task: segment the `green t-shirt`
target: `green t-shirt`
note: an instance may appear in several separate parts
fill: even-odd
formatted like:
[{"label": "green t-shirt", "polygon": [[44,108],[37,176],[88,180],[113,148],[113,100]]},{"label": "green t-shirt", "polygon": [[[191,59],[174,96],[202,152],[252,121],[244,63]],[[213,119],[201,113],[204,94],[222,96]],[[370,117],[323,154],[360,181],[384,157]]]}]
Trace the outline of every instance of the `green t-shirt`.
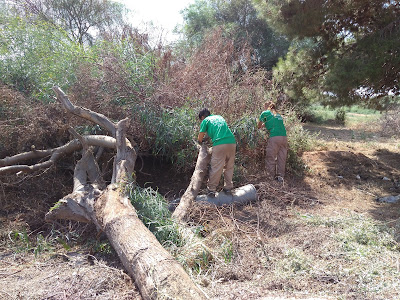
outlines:
[{"label": "green t-shirt", "polygon": [[259,120],[264,123],[266,128],[270,133],[270,137],[279,136],[286,136],[286,130],[283,121],[283,119],[280,114],[277,113],[275,116],[270,110],[265,110],[267,111],[263,111],[261,115]]},{"label": "green t-shirt", "polygon": [[210,115],[203,120],[200,125],[200,132],[206,132],[211,139],[214,146],[222,144],[235,144],[236,141],[234,136],[223,117],[218,115]]}]

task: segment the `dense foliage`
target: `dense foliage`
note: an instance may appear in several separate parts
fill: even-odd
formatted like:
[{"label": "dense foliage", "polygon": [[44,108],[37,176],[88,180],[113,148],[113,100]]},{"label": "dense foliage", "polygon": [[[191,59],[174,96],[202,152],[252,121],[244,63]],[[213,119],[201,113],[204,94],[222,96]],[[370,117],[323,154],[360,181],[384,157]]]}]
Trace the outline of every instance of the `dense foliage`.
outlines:
[{"label": "dense foliage", "polygon": [[[350,55],[357,55],[369,47],[367,30],[372,38],[379,31],[360,16],[363,26],[357,31],[344,21],[340,30],[329,22],[334,18],[324,5],[309,7],[311,2],[291,6],[290,2],[272,1],[266,6],[260,3],[258,7],[274,14],[264,20],[259,17],[253,3],[247,0],[217,1],[197,1],[184,10],[185,23],[183,29],[186,40],[180,41],[191,46],[190,56],[180,57],[179,48],[158,46],[154,48],[150,46],[148,35],[139,34],[138,30],[126,25],[114,31],[115,26],[123,24],[123,7],[111,1],[91,1],[67,0],[63,1],[38,0],[34,1],[9,1],[0,3],[0,82],[21,92],[31,100],[53,101],[52,85],[60,85],[76,103],[117,119],[127,116],[132,118],[130,133],[142,150],[174,163],[179,170],[191,170],[196,156],[196,149],[193,144],[198,129],[197,110],[207,106],[214,114],[220,114],[228,121],[238,140],[238,165],[242,166],[261,161],[266,136],[254,132],[255,120],[262,110],[264,101],[272,99],[287,99],[305,106],[314,101],[332,104],[351,103],[359,91],[370,92],[380,75],[390,76],[388,72],[376,67],[374,72],[360,71],[370,63],[375,64],[379,60],[373,59],[358,60]],[[280,106],[287,114],[291,152],[289,158],[291,170],[301,169],[301,162],[297,161],[297,154],[310,147],[304,140],[311,138],[300,129],[297,114],[288,106]],[[391,60],[377,52],[384,61],[391,61],[393,73],[398,58],[395,46],[398,29],[395,25],[388,34],[380,35],[387,42],[379,50],[393,53]],[[86,20],[88,31],[66,26],[68,13],[74,10],[79,13],[79,20]],[[382,26],[392,20],[397,5],[393,3],[381,9]],[[368,103],[379,104],[398,101],[395,97],[375,98]],[[301,20],[313,16],[313,26],[302,26]],[[376,77],[367,81],[368,85],[360,85],[363,76]],[[288,44],[285,36],[292,39],[289,51],[284,58]],[[395,93],[397,79],[393,78],[391,92]],[[273,73],[268,71],[278,61]],[[326,22],[330,27],[327,33],[324,27]],[[322,24],[318,28],[314,26],[318,20]],[[300,8],[304,10],[304,16],[298,12]],[[65,19],[57,20],[61,14]],[[352,74],[354,67],[358,72]]]},{"label": "dense foliage", "polygon": [[10,0],[9,2],[14,4],[13,7],[20,13],[24,15],[28,19],[33,19],[48,23],[54,27],[58,27],[66,31],[71,40],[78,42],[80,44],[88,43],[92,44],[94,40],[95,36],[111,30],[115,30],[124,25],[124,16],[126,12],[123,5],[114,1],[104,0],[92,0],[88,1],[82,0]]},{"label": "dense foliage", "polygon": [[362,0],[357,1],[337,0],[324,1],[320,0],[310,0],[268,1],[254,0],[259,10],[272,27],[289,37],[293,42],[287,58],[279,63],[274,74],[283,80],[282,84],[287,92],[298,102],[322,99],[327,103],[336,106],[361,102],[382,108],[382,103],[379,98],[387,95],[400,93],[399,85],[400,71],[400,25],[400,1],[376,0],[372,1]]},{"label": "dense foliage", "polygon": [[13,85],[19,90],[31,95],[36,98],[48,100],[50,96],[49,91],[53,85],[59,84],[63,87],[72,84],[75,80],[76,58],[81,54],[81,50],[75,43],[71,43],[64,31],[58,30],[47,23],[41,22],[29,22],[28,20],[0,11],[0,23],[8,25],[2,27],[0,33],[0,80],[4,83]]},{"label": "dense foliage", "polygon": [[266,21],[258,17],[257,12],[251,0],[232,0],[228,1],[206,0],[198,0],[183,11],[185,22],[183,28],[184,35],[193,45],[198,46],[204,39],[208,32],[218,26],[223,27],[225,31],[232,34],[236,44],[242,44],[248,42],[255,50],[253,59],[255,63],[270,70],[274,66],[280,56],[285,54],[289,44],[285,37],[273,31]]}]

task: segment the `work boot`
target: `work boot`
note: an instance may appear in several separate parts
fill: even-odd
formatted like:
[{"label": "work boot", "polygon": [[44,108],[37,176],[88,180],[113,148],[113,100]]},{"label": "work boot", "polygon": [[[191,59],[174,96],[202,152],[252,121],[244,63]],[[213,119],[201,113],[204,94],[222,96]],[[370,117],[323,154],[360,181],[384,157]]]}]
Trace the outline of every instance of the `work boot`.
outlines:
[{"label": "work boot", "polygon": [[214,191],[208,190],[207,195],[207,196],[211,198],[215,198],[216,196],[216,191]]},{"label": "work boot", "polygon": [[231,189],[223,188],[223,192],[227,195],[232,195],[232,190]]}]

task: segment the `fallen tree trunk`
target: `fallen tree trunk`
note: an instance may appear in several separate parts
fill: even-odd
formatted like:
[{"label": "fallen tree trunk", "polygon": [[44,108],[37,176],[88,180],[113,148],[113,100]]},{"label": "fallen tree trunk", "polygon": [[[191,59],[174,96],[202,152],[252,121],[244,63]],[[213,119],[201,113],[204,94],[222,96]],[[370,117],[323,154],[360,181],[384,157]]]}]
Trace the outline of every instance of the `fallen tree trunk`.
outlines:
[{"label": "fallen tree trunk", "polygon": [[199,192],[209,164],[211,160],[211,152],[207,145],[203,144],[199,147],[199,152],[194,172],[191,178],[190,183],[185,192],[181,198],[179,204],[176,208],[172,215],[178,222],[184,222],[188,214],[189,210],[197,196]]},{"label": "fallen tree trunk", "polygon": [[[57,98],[67,110],[81,117],[95,122],[109,131],[114,137],[105,140],[118,150],[114,162],[112,181],[106,188],[101,176],[93,151],[93,147],[100,139],[89,139],[79,136],[75,131],[76,140],[73,141],[73,146],[68,147],[69,150],[83,147],[84,154],[75,167],[73,192],[60,200],[46,215],[46,221],[50,222],[59,219],[67,219],[94,223],[98,229],[104,232],[117,253],[127,271],[131,275],[139,289],[143,299],[206,299],[205,295],[193,282],[181,266],[160,244],[155,237],[140,220],[126,193],[126,186],[134,184],[134,169],[136,158],[136,152],[129,141],[125,137],[125,131],[127,120],[123,120],[116,124],[112,123],[104,116],[82,108],[75,107],[61,90],[56,87]],[[48,164],[34,164],[35,168],[50,167],[59,156],[70,152],[64,150],[54,158],[53,154],[56,150],[45,153],[51,157]],[[11,162],[17,163],[19,158],[26,158],[36,154],[31,153],[15,158],[9,158],[2,163]],[[15,167],[14,171],[29,172],[34,171],[30,167]],[[4,173],[10,172],[10,166],[5,166]],[[100,145],[106,146],[107,142]]]}]

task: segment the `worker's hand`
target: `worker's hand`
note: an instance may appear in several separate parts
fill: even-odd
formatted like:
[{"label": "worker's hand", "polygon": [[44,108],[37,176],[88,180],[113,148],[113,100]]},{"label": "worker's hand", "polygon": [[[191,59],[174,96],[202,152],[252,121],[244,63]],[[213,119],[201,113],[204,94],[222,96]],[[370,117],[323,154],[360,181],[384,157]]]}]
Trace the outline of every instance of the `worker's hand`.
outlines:
[{"label": "worker's hand", "polygon": [[202,142],[198,142],[200,141],[196,139],[192,139],[192,141],[196,146],[200,146],[204,143]]}]

